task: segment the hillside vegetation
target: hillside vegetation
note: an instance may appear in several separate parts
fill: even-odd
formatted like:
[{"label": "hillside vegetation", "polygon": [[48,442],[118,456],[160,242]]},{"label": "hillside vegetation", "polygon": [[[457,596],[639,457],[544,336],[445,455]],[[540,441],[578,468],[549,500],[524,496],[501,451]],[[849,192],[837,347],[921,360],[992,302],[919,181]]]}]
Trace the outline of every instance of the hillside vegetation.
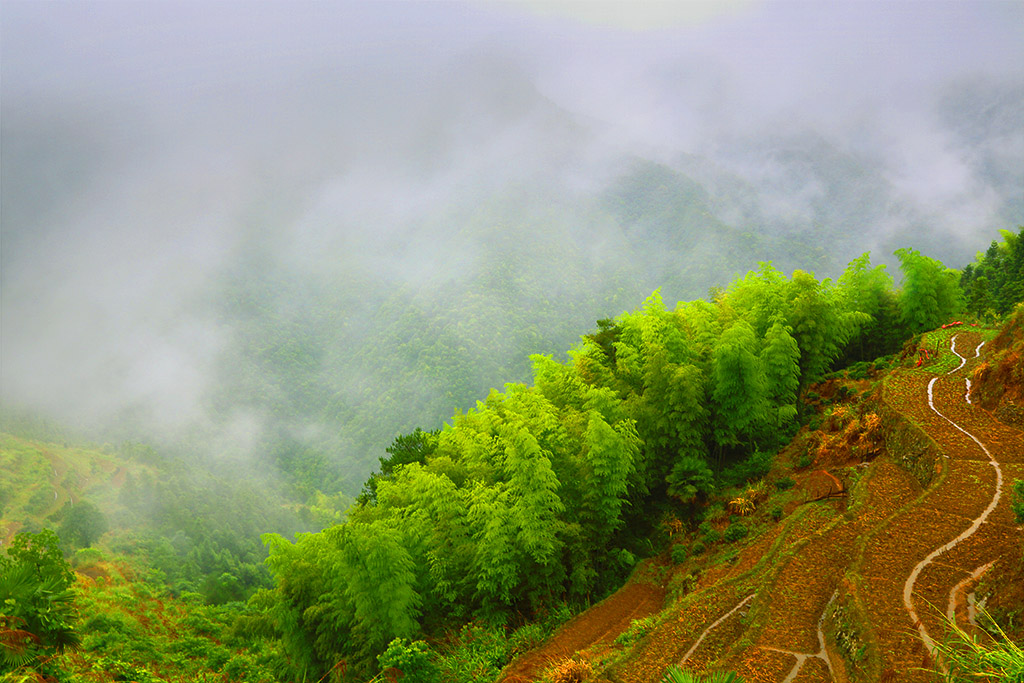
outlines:
[{"label": "hillside vegetation", "polygon": [[[750,680],[891,680],[891,672],[934,668],[946,601],[963,629],[998,624],[1018,638],[1019,593],[1005,589],[1019,577],[1021,551],[1012,482],[1023,477],[1024,438],[1019,431],[1021,308],[998,330],[964,323],[963,275],[911,249],[902,249],[902,287],[864,254],[834,282],[797,269],[788,277],[768,262],[705,299],[667,306],[657,291],[637,309],[600,322],[562,361],[535,354],[532,385],[509,384],[438,428],[397,438],[342,520],[336,515],[341,499],[310,505],[307,487],[274,488],[249,477],[238,462],[210,464],[136,444],[88,449],[6,434],[2,443],[5,535],[56,527],[61,549],[77,570],[76,618],[58,611],[77,637],[62,645],[28,629],[27,612],[4,614],[6,676],[87,680],[358,681],[400,675],[404,681],[659,681],[671,667],[735,670]],[[62,577],[55,536],[16,535],[4,577],[18,576],[38,547]],[[999,298],[1021,281],[1016,259],[1023,240],[1011,234],[1001,246]],[[981,622],[972,611],[979,602],[990,604],[993,622]],[[980,520],[966,537],[964,519]]]}]

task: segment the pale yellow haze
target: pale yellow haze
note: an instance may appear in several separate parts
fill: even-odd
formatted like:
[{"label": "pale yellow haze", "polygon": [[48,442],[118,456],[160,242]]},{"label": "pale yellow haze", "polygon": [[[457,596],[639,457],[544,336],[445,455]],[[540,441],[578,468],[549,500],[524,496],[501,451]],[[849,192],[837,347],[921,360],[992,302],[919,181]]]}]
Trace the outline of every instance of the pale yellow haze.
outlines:
[{"label": "pale yellow haze", "polygon": [[587,24],[613,27],[636,31],[655,30],[697,24],[722,16],[736,13],[753,4],[755,0],[677,0],[673,1],[629,0],[498,0],[502,4],[519,6],[539,14],[574,19]]}]

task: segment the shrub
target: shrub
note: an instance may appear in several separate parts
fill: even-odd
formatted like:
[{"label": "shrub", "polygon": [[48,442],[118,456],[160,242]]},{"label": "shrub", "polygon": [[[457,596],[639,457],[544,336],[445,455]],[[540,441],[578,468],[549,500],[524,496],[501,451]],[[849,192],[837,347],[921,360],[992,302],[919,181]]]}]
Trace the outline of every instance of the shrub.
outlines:
[{"label": "shrub", "polygon": [[864,380],[868,379],[871,365],[865,361],[861,361],[850,365],[847,369],[847,375],[850,379],[857,380]]},{"label": "shrub", "polygon": [[463,626],[454,647],[447,649],[444,655],[438,662],[441,672],[438,680],[450,680],[462,683],[488,683],[494,680],[510,658],[512,643],[505,638],[503,627],[472,623]]},{"label": "shrub", "polygon": [[510,654],[513,657],[537,647],[542,644],[546,636],[546,631],[542,623],[530,623],[519,628],[510,636],[508,641]]},{"label": "shrub", "polygon": [[76,569],[94,565],[100,562],[104,559],[101,551],[95,548],[90,547],[77,550],[74,555],[72,560],[72,564]]},{"label": "shrub", "polygon": [[617,637],[615,642],[621,645],[627,646],[631,645],[644,637],[656,624],[654,617],[646,617],[644,618],[632,620],[629,627]]},{"label": "shrub", "polygon": [[795,486],[795,480],[790,477],[785,477],[774,482],[776,487],[779,491],[785,491],[790,489]]},{"label": "shrub", "polygon": [[689,554],[689,550],[686,545],[680,543],[673,546],[671,550],[671,559],[676,564],[680,564],[686,561]]},{"label": "shrub", "polygon": [[714,544],[718,542],[722,539],[722,533],[717,530],[712,528],[702,535],[701,539],[706,545],[710,545]]},{"label": "shrub", "polygon": [[776,506],[771,509],[769,514],[772,520],[776,522],[780,521],[783,516],[783,508],[780,506]]},{"label": "shrub", "polygon": [[726,468],[721,474],[721,480],[725,486],[741,486],[744,482],[762,478],[769,472],[774,461],[775,454],[771,451],[757,451],[747,458]]},{"label": "shrub", "polygon": [[728,542],[733,542],[741,539],[747,536],[750,530],[741,522],[734,522],[728,526],[724,533],[724,539]]},{"label": "shrub", "polygon": [[434,655],[423,640],[411,641],[401,638],[396,638],[390,643],[385,651],[377,657],[381,669],[395,669],[403,673],[400,680],[404,683],[433,683],[440,678],[440,671],[435,661]]},{"label": "shrub", "polygon": [[624,548],[621,548],[614,551],[613,556],[621,569],[631,569],[636,564],[637,560],[636,556],[632,553]]}]

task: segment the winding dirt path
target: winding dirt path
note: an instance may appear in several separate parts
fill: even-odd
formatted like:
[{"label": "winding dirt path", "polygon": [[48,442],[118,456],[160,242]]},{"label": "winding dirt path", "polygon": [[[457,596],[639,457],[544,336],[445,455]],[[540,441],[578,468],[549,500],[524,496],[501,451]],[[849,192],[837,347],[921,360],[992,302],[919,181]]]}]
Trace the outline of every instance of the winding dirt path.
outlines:
[{"label": "winding dirt path", "polygon": [[[952,540],[938,547],[916,565],[904,585],[903,602],[922,639],[933,659],[937,659],[937,647],[926,626],[919,616],[914,604],[913,596],[915,585],[922,571],[941,556],[975,534],[996,508],[1002,496],[1004,479],[1002,470],[999,463],[981,440],[938,410],[934,403],[933,389],[938,377],[934,377],[928,384],[928,406],[939,416],[957,430],[967,436],[979,447],[989,460],[995,471],[996,478],[994,492],[989,503],[982,513],[973,519],[969,527]],[[967,358],[956,351],[957,334],[951,338],[950,350],[961,359],[960,365],[946,374],[953,374],[961,370],[967,362]],[[979,357],[983,341],[975,348],[974,357]],[[951,591],[951,595],[956,590],[955,586]]]},{"label": "winding dirt path", "polygon": [[815,653],[798,652],[772,647],[764,647],[763,649],[790,655],[796,660],[793,666],[782,683],[792,683],[799,676],[808,660],[820,660],[826,665],[830,682],[836,679],[826,645],[823,624],[826,613],[838,595],[838,589],[832,595],[825,608],[822,612],[817,624],[817,632],[819,648]]},{"label": "winding dirt path", "polygon": [[926,670],[935,665],[936,638],[943,636],[948,605],[960,585],[983,565],[1012,555],[1019,545],[1019,534],[1003,492],[1004,468],[1019,468],[1024,458],[1024,434],[995,420],[990,414],[965,400],[963,375],[971,369],[984,347],[977,334],[953,334],[948,349],[960,359],[956,367],[940,376],[909,372],[897,377],[897,389],[910,397],[897,407],[909,419],[918,424],[940,449],[942,473],[932,487],[906,499],[907,504],[871,532],[864,542],[859,569],[862,581],[857,588],[858,600],[867,616],[882,678],[910,682],[935,680]]},{"label": "winding dirt path", "polygon": [[705,639],[707,635],[718,627],[726,620],[756,597],[756,593],[752,593],[743,599],[730,610],[708,626],[699,636],[696,641],[684,655],[680,663],[685,664],[699,647]]}]

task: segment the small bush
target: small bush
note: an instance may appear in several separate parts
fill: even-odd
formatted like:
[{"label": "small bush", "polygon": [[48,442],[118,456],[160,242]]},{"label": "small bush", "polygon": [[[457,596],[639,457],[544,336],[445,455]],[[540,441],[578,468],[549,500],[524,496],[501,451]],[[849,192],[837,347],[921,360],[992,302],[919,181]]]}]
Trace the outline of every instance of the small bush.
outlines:
[{"label": "small bush", "polygon": [[718,542],[722,539],[722,533],[717,530],[712,528],[702,535],[701,539],[706,545],[710,545],[714,544]]},{"label": "small bush", "polygon": [[622,547],[614,552],[613,556],[620,568],[628,570],[635,566],[637,559],[635,555]]},{"label": "small bush", "polygon": [[74,555],[72,560],[72,564],[76,569],[94,565],[104,559],[101,551],[95,548],[90,547],[77,550]]},{"label": "small bush", "polygon": [[721,480],[725,486],[740,486],[745,482],[762,478],[769,472],[774,461],[775,454],[771,451],[757,451],[747,458],[726,468],[721,474]]},{"label": "small bush", "polygon": [[545,639],[546,635],[546,631],[543,625],[539,623],[531,623],[518,628],[508,639],[510,654],[513,657],[537,647],[541,645]]},{"label": "small bush", "polygon": [[741,539],[747,536],[750,530],[741,522],[734,522],[728,526],[724,533],[724,539],[728,542],[733,542]]},{"label": "small bush", "polygon": [[701,541],[696,541],[691,547],[691,553],[694,555],[700,555],[705,551],[706,547],[705,543]]},{"label": "small bush", "polygon": [[810,454],[803,454],[798,460],[796,464],[796,469],[805,469],[811,466],[813,462]]},{"label": "small bush", "polygon": [[703,520],[710,523],[719,519],[725,515],[725,506],[721,503],[714,503],[706,508],[703,513]]},{"label": "small bush", "polygon": [[793,478],[789,477],[785,477],[774,482],[776,487],[779,491],[785,491],[790,489],[794,487],[796,482]]},{"label": "small bush", "polygon": [[861,361],[853,364],[847,368],[847,375],[850,379],[857,380],[864,380],[868,379],[870,371],[870,364],[864,361]]},{"label": "small bush", "polygon": [[378,656],[378,663],[383,670],[394,669],[402,672],[401,681],[405,683],[432,683],[440,679],[440,670],[435,661],[434,656],[425,642],[421,640],[411,642],[402,638],[395,638],[388,646],[384,653]]},{"label": "small bush", "polygon": [[680,564],[686,561],[689,555],[689,550],[687,546],[683,544],[675,544],[671,550],[671,559],[676,564]]},{"label": "small bush", "polygon": [[776,522],[780,521],[783,516],[783,508],[780,506],[776,506],[771,509],[769,514],[772,520]]},{"label": "small bush", "polygon": [[500,671],[509,662],[511,651],[511,644],[505,636],[503,627],[478,623],[472,623],[463,626],[454,647],[447,648],[444,655],[439,661],[439,665],[442,670],[438,680],[450,680],[462,683],[489,683],[497,677]]},{"label": "small bush", "polygon": [[655,625],[655,621],[654,617],[646,617],[639,619],[633,620],[628,628],[616,638],[616,643],[625,646],[631,645],[645,636]]},{"label": "small bush", "polygon": [[743,679],[733,672],[714,672],[702,675],[689,672],[690,671],[680,669],[677,665],[671,665],[665,672],[663,679],[663,683],[743,683]]}]

